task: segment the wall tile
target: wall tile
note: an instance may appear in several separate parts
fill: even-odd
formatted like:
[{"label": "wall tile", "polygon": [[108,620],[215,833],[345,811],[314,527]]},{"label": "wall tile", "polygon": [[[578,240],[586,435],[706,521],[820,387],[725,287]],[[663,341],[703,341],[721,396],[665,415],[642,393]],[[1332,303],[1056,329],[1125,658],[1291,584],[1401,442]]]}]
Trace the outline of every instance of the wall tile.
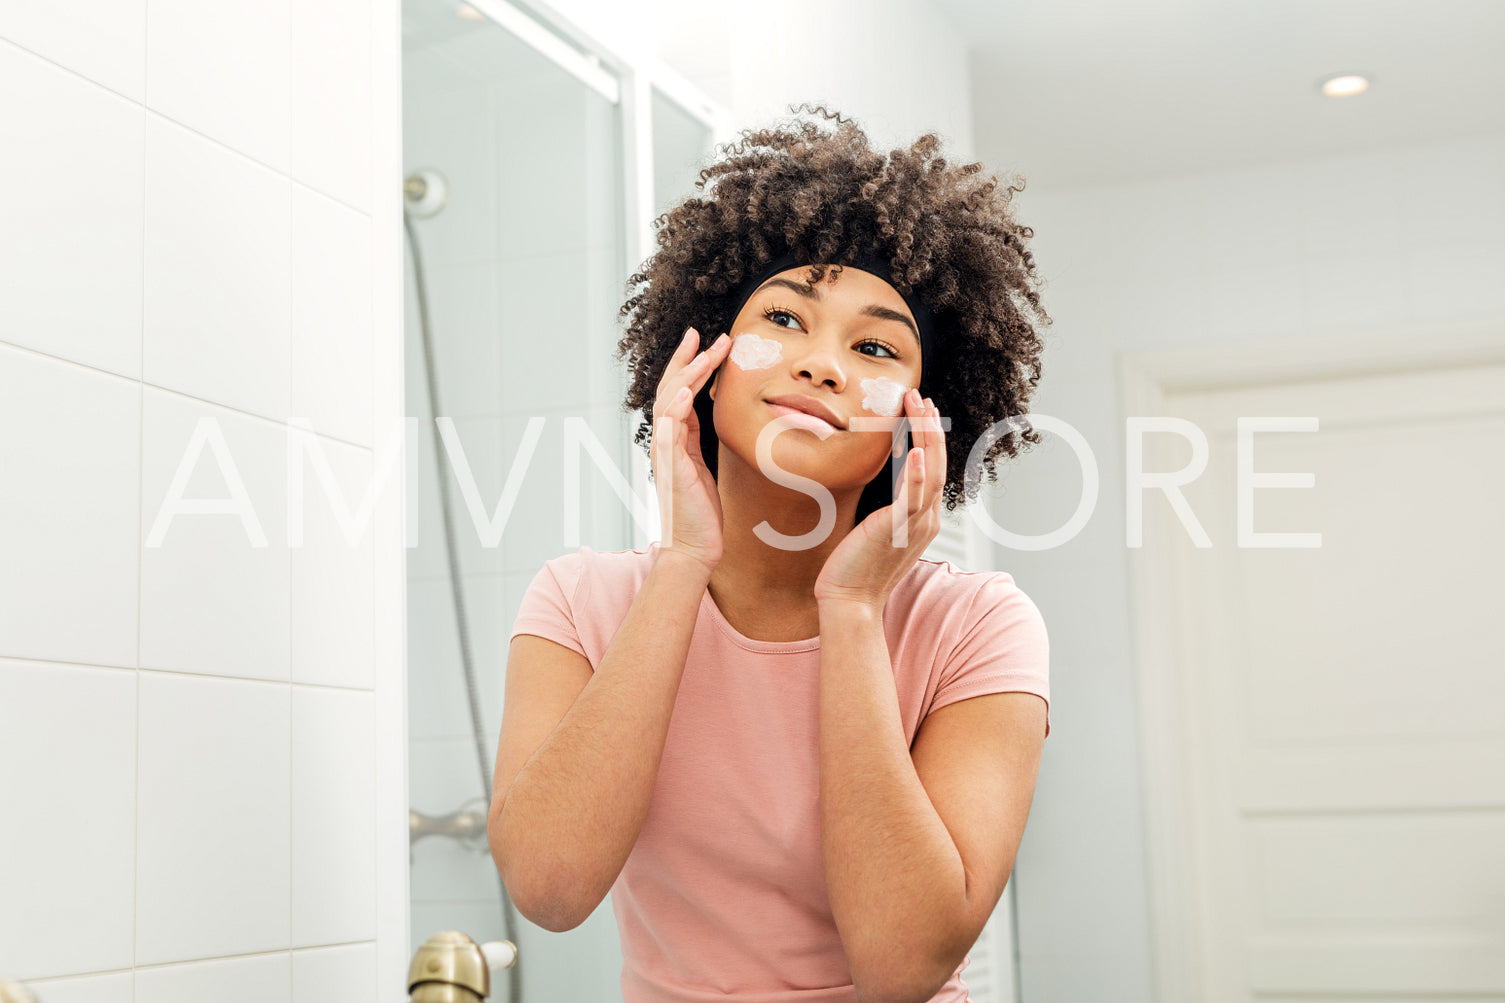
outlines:
[{"label": "wall tile", "polygon": [[[93,84],[30,54],[0,43],[0,93],[29,96],[0,106],[0,146],[11,154],[0,160],[0,187],[13,195],[0,206],[0,231],[12,236],[0,243],[0,302],[5,305],[0,340],[134,378],[141,373],[144,110]],[[32,9],[27,20],[53,25],[71,22],[75,8],[69,5],[8,5],[0,15],[0,35],[10,10]]]},{"label": "wall tile", "polygon": [[143,377],[149,383],[281,421],[287,417],[290,397],[290,182],[259,165],[158,116],[149,116],[146,133],[145,314]]},{"label": "wall tile", "polygon": [[[484,790],[476,756],[474,739],[467,733],[462,736],[432,739],[416,738],[410,742],[410,783],[412,807],[427,815],[441,815],[454,811],[467,802],[483,795]],[[489,769],[494,768],[498,734],[489,731],[482,739]],[[421,898],[441,897],[417,889],[415,884],[414,896]]]},{"label": "wall tile", "polygon": [[[500,568],[501,546],[483,546],[482,529],[497,513],[504,486],[515,462],[519,464],[520,490],[501,532],[504,542],[526,506],[526,500],[541,487],[538,474],[518,461],[521,433],[505,444],[502,440],[502,421],[497,418],[456,418],[452,424],[459,445],[453,458],[448,447],[435,442],[437,427],[425,408],[415,412],[414,449],[409,458],[417,531],[407,555],[409,579],[449,576],[449,562],[438,479],[441,470],[447,482],[459,566],[465,574],[495,573]],[[462,457],[479,498],[480,517],[473,515],[464,495],[458,466]],[[434,457],[443,457],[442,466]]]},{"label": "wall tile", "polygon": [[146,102],[149,108],[285,174],[290,160],[291,17],[289,0],[260,3],[206,4],[185,0],[151,0],[148,6]]},{"label": "wall tile", "polygon": [[37,997],[40,1003],[133,1003],[134,975],[128,971],[116,974],[69,978],[53,980],[27,980],[27,986]]},{"label": "wall tile", "polygon": [[[410,885],[414,896],[449,901],[494,899],[499,894],[499,875],[488,848],[484,846],[474,849],[445,837],[429,836],[413,846]],[[475,773],[473,753],[470,758],[470,772]]]},{"label": "wall tile", "polygon": [[93,668],[0,659],[0,763],[12,764],[0,772],[0,801],[7,821],[0,829],[0,882],[6,906],[0,909],[0,969],[7,977],[28,979],[84,971],[100,971],[129,967],[132,957],[136,792],[136,674],[133,670]]},{"label": "wall tile", "polygon": [[495,336],[505,343],[505,354],[501,357],[498,411],[538,413],[546,408],[589,403],[592,385],[582,380],[580,363],[565,361],[593,359],[600,355],[610,359],[613,348],[604,342],[597,319],[590,316],[587,296],[565,299],[541,295],[539,291],[578,281],[560,276],[585,275],[592,256],[584,250],[552,255],[513,259],[498,267],[500,327]]},{"label": "wall tile", "polygon": [[[469,705],[451,583],[448,576],[409,582],[409,676],[408,715],[410,739],[469,736],[472,732]],[[493,574],[462,577],[463,594],[466,607],[469,647],[482,706],[483,722],[494,716],[500,704],[509,623],[502,623],[502,577]]]},{"label": "wall tile", "polygon": [[234,958],[137,970],[135,974],[135,1003],[204,1003],[211,1000],[215,1003],[287,1003],[290,999],[290,960],[287,952],[253,957]]},{"label": "wall tile", "polygon": [[[290,689],[289,685],[142,671],[139,714],[140,746],[136,927],[136,964],[141,965],[288,948],[290,940]],[[200,977],[228,986],[261,971],[258,967],[233,976],[213,968],[180,975],[198,988]],[[193,997],[173,995],[171,979],[144,997],[138,980],[138,1000],[227,999],[217,991]],[[284,956],[282,984],[284,999],[288,972]]]},{"label": "wall tile", "polygon": [[[146,0],[81,0],[73,4],[8,4],[0,8],[0,38],[6,39],[138,103],[144,100]],[[80,129],[80,135],[89,137],[91,144],[99,143],[99,135]],[[4,90],[7,94],[25,92]]]},{"label": "wall tile", "polygon": [[[495,110],[486,127],[498,135],[496,155],[506,166],[496,172],[491,183],[498,188],[498,212],[495,224],[501,257],[557,255],[589,246],[599,234],[597,215],[602,211],[591,185],[598,175],[590,169],[592,155],[598,152],[592,127],[597,125],[597,117],[588,113],[600,95],[559,71],[546,72],[530,90],[495,92]],[[517,149],[527,149],[527,156],[514,155]]]},{"label": "wall tile", "polygon": [[314,946],[375,938],[375,792],[373,699],[370,693],[295,685],[292,697],[292,757],[297,766],[292,779],[292,943],[296,946]]},{"label": "wall tile", "polygon": [[336,947],[292,951],[292,1003],[372,1003],[391,994],[377,994],[375,982],[376,953],[375,944],[370,942]]},{"label": "wall tile", "polygon": [[293,3],[291,9],[291,163],[293,176],[306,184],[363,212],[371,211],[370,164],[372,149],[371,46],[372,6],[359,0],[323,0],[319,3]]},{"label": "wall tile", "polygon": [[[290,664],[292,681],[370,689],[374,684],[373,649],[374,527],[367,523],[353,543],[347,539],[336,513],[344,506],[353,528],[358,528],[361,501],[371,482],[372,460],[369,451],[317,436],[301,464],[304,479],[301,509],[304,519],[303,546],[290,548]],[[320,451],[336,483],[331,488],[323,485],[314,449]],[[396,483],[381,490],[397,491]]]},{"label": "wall tile", "polygon": [[[264,679],[289,680],[290,557],[286,542],[286,428],[147,386],[144,405],[143,508],[141,523],[141,659],[145,667]],[[196,499],[244,499],[247,508],[245,521],[239,513],[182,511]],[[180,492],[183,502],[173,502],[169,491],[182,464],[188,477]],[[188,450],[201,420],[207,437],[194,456]],[[219,458],[214,443],[220,437],[228,455]],[[160,540],[153,535],[159,516],[164,519]],[[252,529],[260,530],[264,544],[257,546]]]},{"label": "wall tile", "polygon": [[[459,418],[495,416],[504,408],[505,374],[526,338],[548,345],[555,337],[549,325],[518,326],[519,318],[529,312],[523,301],[498,294],[508,281],[495,261],[452,263],[432,261],[425,255],[434,245],[424,220],[414,223],[420,253],[425,253],[424,280],[433,346],[432,358],[441,406],[436,412],[431,405],[422,351],[418,292],[411,282],[407,293],[410,337],[415,346],[409,350],[409,385],[418,387],[410,397],[409,413]],[[567,314],[580,309],[566,302],[553,302],[555,309]],[[538,298],[540,285],[520,286],[526,296]],[[557,366],[560,355],[552,356]]]},{"label": "wall tile", "polygon": [[373,445],[371,423],[372,364],[371,225],[369,218],[300,186],[292,187],[292,220],[290,384],[291,414],[311,419],[316,432],[363,446]]},{"label": "wall tile", "polygon": [[0,345],[0,427],[10,430],[0,441],[0,465],[6,487],[0,494],[0,654],[102,665],[134,666],[137,652],[137,530],[139,506],[141,388],[136,383]]}]

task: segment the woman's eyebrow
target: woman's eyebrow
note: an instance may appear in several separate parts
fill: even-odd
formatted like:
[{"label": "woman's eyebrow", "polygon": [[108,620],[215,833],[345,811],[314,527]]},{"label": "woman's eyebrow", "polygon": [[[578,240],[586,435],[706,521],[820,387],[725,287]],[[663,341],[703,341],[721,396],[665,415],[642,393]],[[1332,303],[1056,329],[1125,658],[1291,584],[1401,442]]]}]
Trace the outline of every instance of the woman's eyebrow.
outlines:
[{"label": "woman's eyebrow", "polygon": [[[858,311],[862,315],[902,323],[909,329],[916,343],[919,344],[918,332],[913,322],[906,315],[887,307],[876,304],[870,304]],[[763,284],[758,291],[774,286],[784,287],[809,300],[820,301],[822,296],[819,290],[805,283],[799,283],[783,278],[772,278]]]}]

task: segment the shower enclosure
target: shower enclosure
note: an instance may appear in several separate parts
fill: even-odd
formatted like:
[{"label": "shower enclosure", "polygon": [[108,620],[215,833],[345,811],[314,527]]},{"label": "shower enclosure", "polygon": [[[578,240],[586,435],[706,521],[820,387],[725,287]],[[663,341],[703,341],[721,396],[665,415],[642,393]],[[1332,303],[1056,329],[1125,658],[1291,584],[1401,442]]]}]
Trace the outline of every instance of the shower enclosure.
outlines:
[{"label": "shower enclosure", "polygon": [[[619,999],[621,954],[609,898],[581,927],[562,935],[543,931],[510,908],[484,839],[487,799],[500,726],[508,635],[521,595],[543,562],[585,544],[601,551],[644,546],[649,532],[619,490],[649,502],[646,459],[630,441],[635,417],[619,410],[626,379],[613,355],[627,276],[651,251],[651,219],[693,187],[694,174],[719,136],[712,108],[661,67],[641,68],[598,50],[546,9],[527,10],[495,0],[403,0],[403,117],[407,414],[420,422],[410,476],[417,482],[419,539],[407,552],[412,948],[439,930],[460,929],[478,942],[508,939],[519,947],[518,964],[493,978],[492,1000]],[[578,470],[578,510],[565,495],[569,469]]]}]

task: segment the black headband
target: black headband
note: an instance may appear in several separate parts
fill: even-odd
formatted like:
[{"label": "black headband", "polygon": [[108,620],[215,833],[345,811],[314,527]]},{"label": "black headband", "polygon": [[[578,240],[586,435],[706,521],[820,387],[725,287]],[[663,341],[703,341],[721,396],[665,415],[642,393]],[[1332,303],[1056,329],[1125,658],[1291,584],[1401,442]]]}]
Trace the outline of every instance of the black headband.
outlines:
[{"label": "black headband", "polygon": [[[915,319],[922,352],[922,376],[919,389],[922,398],[928,396],[935,376],[939,375],[940,349],[934,314],[915,293],[905,294],[894,287],[904,300]],[[735,294],[735,302],[729,315],[733,322],[745,303],[762,284],[778,273],[811,263],[801,262],[794,253],[786,253],[771,262],[762,272],[746,279]],[[841,267],[853,267],[873,274],[892,286],[892,268],[888,263],[872,257],[865,256],[853,262],[845,263]]]}]

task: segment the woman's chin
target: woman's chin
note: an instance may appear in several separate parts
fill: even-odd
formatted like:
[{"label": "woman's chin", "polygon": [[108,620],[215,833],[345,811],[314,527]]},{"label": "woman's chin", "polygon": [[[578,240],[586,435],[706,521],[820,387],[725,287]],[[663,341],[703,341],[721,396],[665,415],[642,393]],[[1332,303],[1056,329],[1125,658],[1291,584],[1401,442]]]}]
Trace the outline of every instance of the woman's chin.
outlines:
[{"label": "woman's chin", "polygon": [[754,463],[753,468],[772,484],[785,484],[793,478],[800,478],[820,484],[834,493],[861,489],[873,476],[862,477],[864,471],[851,464],[820,450],[820,442],[788,446],[778,445],[772,452],[771,463],[765,468]]}]

